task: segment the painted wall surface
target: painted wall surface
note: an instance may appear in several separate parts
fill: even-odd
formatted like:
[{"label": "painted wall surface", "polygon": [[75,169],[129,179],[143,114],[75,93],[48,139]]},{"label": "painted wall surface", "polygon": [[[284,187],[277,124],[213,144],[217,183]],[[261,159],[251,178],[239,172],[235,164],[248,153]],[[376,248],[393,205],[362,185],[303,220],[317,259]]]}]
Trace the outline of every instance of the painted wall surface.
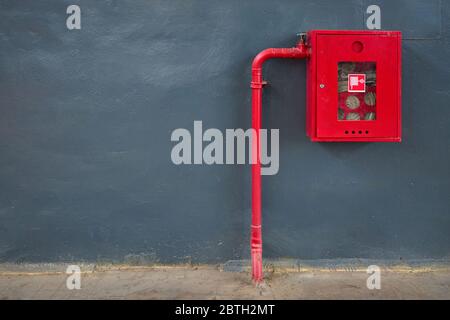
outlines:
[{"label": "painted wall surface", "polygon": [[[248,128],[250,124],[250,65],[255,54],[267,47],[292,46],[297,42],[296,33],[313,29],[365,29],[366,7],[371,4],[381,5],[383,29],[401,29],[406,39],[403,46],[403,140],[401,144],[365,143],[312,143],[305,137],[305,61],[269,61],[265,67],[265,77],[270,83],[264,91],[263,127],[280,129],[280,170],[278,175],[263,177],[263,235],[265,257],[310,259],[335,258],[406,259],[447,258],[450,254],[450,1],[413,1],[319,0],[304,1],[180,0],[24,1],[0,0],[0,262],[108,261],[177,263],[182,262],[214,263],[249,258],[250,188],[250,167],[246,165],[176,166],[171,162],[171,132],[177,128],[193,129],[193,120],[202,120],[204,128]],[[81,6],[81,30],[68,30],[66,9],[71,3]]]}]

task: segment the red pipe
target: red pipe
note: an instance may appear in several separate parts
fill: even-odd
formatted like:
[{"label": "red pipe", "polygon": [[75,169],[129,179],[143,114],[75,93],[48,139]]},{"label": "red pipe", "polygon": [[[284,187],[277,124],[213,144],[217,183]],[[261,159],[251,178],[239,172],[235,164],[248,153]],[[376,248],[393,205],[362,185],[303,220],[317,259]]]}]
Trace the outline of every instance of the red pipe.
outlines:
[{"label": "red pipe", "polygon": [[294,48],[273,48],[267,49],[261,52],[254,58],[252,66],[252,80],[251,84],[252,92],[252,126],[253,130],[252,149],[252,158],[257,160],[252,162],[252,210],[251,233],[251,249],[252,271],[252,277],[255,282],[259,282],[263,279],[262,256],[262,243],[261,220],[261,180],[260,137],[259,133],[261,128],[262,88],[265,83],[262,77],[262,68],[265,61],[272,58],[284,58],[303,59],[309,56],[308,50],[303,40]]}]

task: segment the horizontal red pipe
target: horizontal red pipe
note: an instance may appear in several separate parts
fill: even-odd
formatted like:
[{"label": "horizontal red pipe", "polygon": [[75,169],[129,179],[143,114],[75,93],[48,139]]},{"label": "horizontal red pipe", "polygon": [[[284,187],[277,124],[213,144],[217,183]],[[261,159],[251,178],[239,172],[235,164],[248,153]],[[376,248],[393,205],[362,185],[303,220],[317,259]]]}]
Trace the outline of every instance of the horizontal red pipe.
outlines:
[{"label": "horizontal red pipe", "polygon": [[252,271],[252,277],[255,282],[259,282],[263,280],[262,259],[262,243],[261,220],[261,179],[260,138],[261,120],[262,98],[262,88],[264,84],[262,76],[262,68],[265,61],[274,58],[282,58],[303,59],[309,56],[307,48],[302,40],[296,48],[272,48],[266,49],[261,52],[254,58],[252,66],[252,80],[251,84],[252,92],[252,126],[253,130],[252,149],[252,159],[257,159],[252,164],[252,208],[251,231],[251,249]]}]

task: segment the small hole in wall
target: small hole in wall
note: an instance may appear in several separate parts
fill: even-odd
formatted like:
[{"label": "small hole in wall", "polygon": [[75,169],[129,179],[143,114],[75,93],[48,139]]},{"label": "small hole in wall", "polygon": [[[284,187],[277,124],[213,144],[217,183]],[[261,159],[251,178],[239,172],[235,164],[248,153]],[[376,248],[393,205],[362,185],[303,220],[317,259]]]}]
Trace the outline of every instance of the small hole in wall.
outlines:
[{"label": "small hole in wall", "polygon": [[352,134],[355,134],[355,131],[352,131]]},{"label": "small hole in wall", "polygon": [[367,130],[364,132],[367,134],[369,134],[369,131]]},{"label": "small hole in wall", "polygon": [[348,134],[350,132],[346,131],[345,130],[345,134]]},{"label": "small hole in wall", "polygon": [[357,132],[360,134],[362,134],[362,131]]}]

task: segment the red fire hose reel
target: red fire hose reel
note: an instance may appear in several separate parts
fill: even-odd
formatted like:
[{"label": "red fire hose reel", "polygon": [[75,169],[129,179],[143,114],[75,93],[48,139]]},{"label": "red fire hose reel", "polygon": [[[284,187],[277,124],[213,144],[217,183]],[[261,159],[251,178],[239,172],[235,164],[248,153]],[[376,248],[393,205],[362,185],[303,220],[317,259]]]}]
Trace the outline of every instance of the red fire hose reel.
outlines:
[{"label": "red fire hose reel", "polygon": [[401,142],[401,32],[395,31],[311,31],[293,48],[273,48],[264,50],[255,57],[252,66],[252,126],[254,135],[253,139],[252,152],[256,160],[252,167],[252,209],[251,242],[252,277],[257,283],[263,279],[262,256],[261,207],[261,169],[259,132],[261,128],[262,90],[265,83],[262,76],[262,68],[265,61],[274,58],[307,59],[307,86],[306,131],[311,141],[324,142]]}]

